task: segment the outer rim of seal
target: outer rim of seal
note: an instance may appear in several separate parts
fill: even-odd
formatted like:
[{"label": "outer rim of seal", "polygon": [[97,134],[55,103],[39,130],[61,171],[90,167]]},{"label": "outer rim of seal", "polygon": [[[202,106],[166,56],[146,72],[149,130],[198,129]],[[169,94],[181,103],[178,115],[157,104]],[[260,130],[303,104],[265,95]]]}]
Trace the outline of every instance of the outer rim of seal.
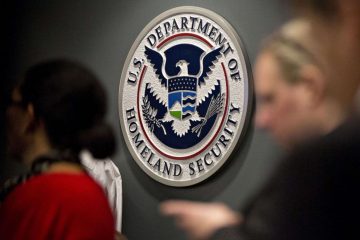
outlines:
[{"label": "outer rim of seal", "polygon": [[[247,131],[250,120],[252,116],[254,88],[250,62],[246,49],[241,38],[228,21],[218,14],[210,10],[195,6],[181,6],[173,8],[161,13],[149,22],[138,35],[131,47],[123,66],[122,72],[119,85],[118,96],[118,111],[121,130],[123,138],[131,155],[139,167],[149,176],[155,180],[165,185],[176,187],[185,187],[194,185],[207,179],[215,173],[230,159],[235,155]],[[123,118],[122,95],[125,80],[130,62],[137,48],[146,34],[157,24],[166,18],[179,14],[190,14],[192,13],[202,15],[212,20],[217,24],[228,34],[238,53],[243,53],[238,55],[240,59],[242,59],[246,67],[244,74],[246,77],[247,81],[244,81],[244,86],[245,90],[244,97],[244,104],[243,115],[240,120],[240,127],[233,140],[237,143],[232,143],[230,147],[224,155],[222,160],[215,166],[206,173],[194,179],[182,181],[171,180],[163,178],[148,170],[144,164],[138,158],[132,147],[131,143],[127,137],[126,127],[122,118]]]}]

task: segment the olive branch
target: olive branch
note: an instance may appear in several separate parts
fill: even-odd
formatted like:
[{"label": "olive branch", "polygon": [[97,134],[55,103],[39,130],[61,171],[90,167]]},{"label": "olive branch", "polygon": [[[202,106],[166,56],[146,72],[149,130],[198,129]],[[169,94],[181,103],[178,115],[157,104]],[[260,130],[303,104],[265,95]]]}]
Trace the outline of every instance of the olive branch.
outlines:
[{"label": "olive branch", "polygon": [[156,118],[157,113],[157,109],[154,108],[150,106],[150,103],[147,96],[146,96],[142,98],[143,101],[142,110],[145,121],[148,127],[150,128],[151,132],[153,132],[155,126],[162,129],[164,133],[164,135],[167,135],[166,131],[162,123],[162,121]]},{"label": "olive branch", "polygon": [[224,93],[222,94],[220,96],[220,94],[216,97],[214,99],[214,96],[212,97],[208,108],[205,116],[198,125],[194,126],[191,131],[197,133],[198,138],[199,137],[202,129],[210,118],[221,111],[223,107],[225,94]]}]

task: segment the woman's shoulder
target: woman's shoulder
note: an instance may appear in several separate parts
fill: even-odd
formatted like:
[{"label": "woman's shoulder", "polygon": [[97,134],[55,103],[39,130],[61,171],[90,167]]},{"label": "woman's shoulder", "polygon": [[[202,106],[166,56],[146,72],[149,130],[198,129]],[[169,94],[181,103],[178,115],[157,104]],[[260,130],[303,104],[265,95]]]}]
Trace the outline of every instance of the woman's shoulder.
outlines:
[{"label": "woman's shoulder", "polygon": [[91,194],[98,191],[102,192],[102,191],[98,184],[87,174],[85,172],[81,173],[66,173],[57,172],[53,173],[47,173],[40,175],[36,176],[29,180],[27,188],[33,188],[31,189],[48,193],[55,192],[58,198],[61,194],[81,195],[80,196],[87,193]]},{"label": "woman's shoulder", "polygon": [[20,198],[29,202],[33,202],[35,204],[45,202],[60,203],[66,201],[82,201],[86,199],[89,201],[93,200],[96,201],[102,201],[105,197],[101,188],[92,178],[85,173],[47,173],[39,175],[33,177],[23,184],[16,187],[12,193],[7,197],[16,199]]},{"label": "woman's shoulder", "polygon": [[61,209],[62,213],[63,214],[75,212],[87,217],[93,213],[86,213],[95,206],[98,208],[94,211],[100,214],[108,214],[110,211],[106,197],[101,187],[89,176],[85,173],[76,174],[64,173],[51,173],[34,176],[25,183],[15,188],[4,201],[4,206],[22,211],[28,209],[46,211],[50,209]]},{"label": "woman's shoulder", "polygon": [[[27,225],[35,229],[50,229],[56,233],[74,236],[78,234],[83,236],[112,235],[114,231],[114,222],[111,211],[104,193],[94,180],[85,173],[49,173],[32,177],[25,183],[17,187],[8,195],[0,209],[0,224],[2,219],[7,219],[5,224],[18,226],[18,219],[27,219]],[[105,239],[102,237],[92,237],[92,239]],[[11,216],[17,216],[16,219]]]}]

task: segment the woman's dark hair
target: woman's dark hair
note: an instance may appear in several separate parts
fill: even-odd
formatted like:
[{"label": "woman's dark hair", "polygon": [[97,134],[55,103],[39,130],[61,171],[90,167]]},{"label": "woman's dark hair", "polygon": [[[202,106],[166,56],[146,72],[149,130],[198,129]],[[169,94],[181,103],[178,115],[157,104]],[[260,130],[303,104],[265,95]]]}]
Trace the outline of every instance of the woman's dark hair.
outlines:
[{"label": "woman's dark hair", "polygon": [[104,122],[107,107],[105,91],[97,78],[86,68],[79,63],[63,59],[57,59],[36,64],[27,71],[23,82],[20,86],[20,92],[22,96],[22,100],[24,104],[32,103],[33,105],[36,118],[40,119],[44,122],[49,139],[54,148],[60,151],[69,150],[76,153],[83,149],[89,150],[95,158],[104,158],[109,156],[114,153],[115,147],[115,139],[111,127]]}]

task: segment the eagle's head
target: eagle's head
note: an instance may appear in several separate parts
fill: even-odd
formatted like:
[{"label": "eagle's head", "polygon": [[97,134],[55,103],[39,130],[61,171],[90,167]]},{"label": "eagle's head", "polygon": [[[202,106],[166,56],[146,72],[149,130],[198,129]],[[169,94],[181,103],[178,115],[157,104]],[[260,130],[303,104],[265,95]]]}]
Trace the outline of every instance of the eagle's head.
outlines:
[{"label": "eagle's head", "polygon": [[176,63],[176,67],[180,67],[179,77],[180,76],[188,76],[188,67],[189,63],[188,62],[184,60],[181,60]]}]

